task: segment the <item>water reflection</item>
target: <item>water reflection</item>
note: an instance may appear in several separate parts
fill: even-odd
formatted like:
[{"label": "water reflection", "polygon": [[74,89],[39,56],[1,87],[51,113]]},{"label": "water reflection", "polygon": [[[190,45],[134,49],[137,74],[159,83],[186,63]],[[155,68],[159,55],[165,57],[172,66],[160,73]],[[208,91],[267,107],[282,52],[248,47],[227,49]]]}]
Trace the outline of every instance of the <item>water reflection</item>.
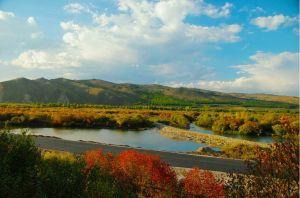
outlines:
[{"label": "water reflection", "polygon": [[68,140],[78,141],[79,140],[99,142],[109,144],[123,145],[127,145],[133,147],[139,147],[147,149],[156,150],[160,150],[171,151],[176,152],[193,151],[200,147],[207,146],[206,144],[201,144],[189,141],[179,141],[171,139],[164,137],[159,134],[159,130],[154,128],[141,131],[137,131],[131,130],[125,131],[109,129],[68,129],[46,128],[31,128],[32,133],[36,135],[53,136]]},{"label": "water reflection", "polygon": [[[273,138],[269,136],[248,136],[236,135],[226,134],[222,134],[222,136],[224,136],[239,139],[253,141],[260,142],[271,143],[273,142]],[[190,130],[193,131],[201,133],[208,134],[221,135],[216,133],[208,129],[206,129],[199,127],[196,125],[192,123],[191,125],[190,123]]]}]

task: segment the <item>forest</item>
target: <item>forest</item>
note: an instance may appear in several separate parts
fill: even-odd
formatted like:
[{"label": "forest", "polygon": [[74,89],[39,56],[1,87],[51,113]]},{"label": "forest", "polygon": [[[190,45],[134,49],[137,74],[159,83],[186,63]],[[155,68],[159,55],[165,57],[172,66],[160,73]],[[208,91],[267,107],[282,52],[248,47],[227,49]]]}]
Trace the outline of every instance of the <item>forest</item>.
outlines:
[{"label": "forest", "polygon": [[188,129],[191,122],[201,127],[210,129],[216,133],[221,134],[236,134],[258,136],[267,135],[271,135],[279,137],[283,137],[288,133],[281,124],[287,119],[295,129],[299,131],[299,117],[298,110],[277,109],[263,108],[245,108],[241,107],[231,108],[215,108],[211,107],[197,108],[191,108],[187,107],[183,108],[165,107],[164,108],[148,106],[133,106],[129,107],[113,106],[63,105],[38,105],[2,104],[0,107],[0,125],[10,127],[57,127],[80,128],[107,128],[130,129],[140,129],[153,127],[155,123],[161,123],[180,128]]}]

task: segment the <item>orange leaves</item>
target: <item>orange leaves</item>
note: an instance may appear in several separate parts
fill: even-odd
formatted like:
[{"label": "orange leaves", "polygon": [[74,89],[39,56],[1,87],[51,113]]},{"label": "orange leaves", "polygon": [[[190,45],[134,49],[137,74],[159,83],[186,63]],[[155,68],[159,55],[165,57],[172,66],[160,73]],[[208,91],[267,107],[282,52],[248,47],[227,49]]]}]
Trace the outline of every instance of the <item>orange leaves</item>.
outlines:
[{"label": "orange leaves", "polygon": [[93,151],[89,151],[84,154],[83,157],[84,160],[86,165],[86,169],[87,171],[96,166],[100,167],[105,170],[109,170],[111,168],[112,162],[112,156],[110,153],[106,155],[103,154],[101,150],[95,150]]},{"label": "orange leaves", "polygon": [[[117,182],[121,184],[122,188],[134,189],[139,196],[144,197],[180,197],[180,187],[174,170],[167,164],[161,161],[158,156],[140,153],[133,150],[124,151],[114,157],[110,154],[105,155],[99,150],[91,151],[84,154],[83,158],[86,164],[86,171],[88,171],[94,167],[98,167],[103,171],[105,171],[116,179]],[[202,171],[196,168],[188,172],[185,179],[183,179],[183,187],[185,197],[208,197],[206,198],[224,197],[224,188],[223,184],[217,181],[212,172],[208,171]]]},{"label": "orange leaves", "polygon": [[132,150],[124,151],[115,157],[113,158],[111,154],[105,155],[99,150],[91,151],[84,154],[83,158],[86,164],[86,171],[88,171],[95,166],[99,166],[102,170],[107,171],[113,176],[124,186],[130,188],[136,189],[138,193],[144,196],[151,197],[158,197],[162,195],[174,197],[177,189],[177,180],[175,172],[171,168],[170,166],[160,161],[159,157],[153,155],[143,154]]},{"label": "orange leaves", "polygon": [[153,186],[160,189],[168,189],[166,188],[172,189],[176,188],[176,184],[177,184],[175,172],[170,168],[170,166],[160,161],[159,157],[153,155],[143,154],[137,152],[132,150],[128,150],[120,153],[117,157],[115,161],[115,172],[118,178],[122,180],[127,180],[131,181],[134,185],[141,186]]},{"label": "orange leaves", "polygon": [[183,182],[185,192],[187,195],[187,197],[205,197],[210,198],[225,197],[224,192],[224,186],[216,180],[212,172],[208,171],[203,171],[196,168],[195,168],[190,171],[187,174]]}]

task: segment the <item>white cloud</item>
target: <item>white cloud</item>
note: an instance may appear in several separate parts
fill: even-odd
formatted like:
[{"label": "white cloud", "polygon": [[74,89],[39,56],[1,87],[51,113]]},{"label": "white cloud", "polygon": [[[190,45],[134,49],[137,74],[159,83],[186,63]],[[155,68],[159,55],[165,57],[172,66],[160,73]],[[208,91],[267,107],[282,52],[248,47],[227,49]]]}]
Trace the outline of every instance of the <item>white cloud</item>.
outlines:
[{"label": "white cloud", "polygon": [[[206,4],[202,1],[187,0],[181,1],[174,0],[164,1],[150,1],[144,0],[140,1],[130,0],[122,0],[118,1],[118,13],[112,14],[103,13],[99,15],[94,12],[90,12],[96,24],[87,26],[77,24],[73,21],[63,22],[60,24],[65,33],[63,36],[63,40],[67,46],[78,52],[84,61],[90,61],[108,66],[124,66],[140,64],[146,65],[169,64],[174,58],[174,54],[178,54],[178,60],[187,54],[180,55],[185,50],[189,48],[194,49],[196,53],[203,43],[228,42],[236,42],[240,40],[238,34],[241,30],[241,26],[237,24],[214,26],[191,25],[184,22],[186,15],[196,15],[201,14],[199,7],[206,5],[211,9],[215,9],[208,15],[216,17],[228,15],[232,5],[227,3],[222,7],[218,9],[210,4]],[[200,58],[191,58],[196,61]]]},{"label": "white cloud", "polygon": [[86,10],[86,8],[82,5],[78,3],[72,3],[68,4],[64,6],[64,10],[66,10],[66,11],[74,14],[78,14]]},{"label": "white cloud", "polygon": [[299,88],[299,53],[285,52],[277,54],[265,53],[261,52],[257,52],[257,53],[249,58],[255,63],[243,65],[234,66],[238,69],[241,76],[233,80],[225,81],[201,81],[189,83],[173,83],[172,86],[184,86],[193,87],[212,90],[232,92],[260,92],[269,93],[286,94],[297,95]]},{"label": "white cloud", "polygon": [[249,16],[253,16],[251,15],[261,13],[266,13],[266,12],[262,7],[256,6],[255,8],[246,6],[243,7],[238,10],[238,12],[245,12],[249,14]]},{"label": "white cloud", "polygon": [[289,25],[296,23],[298,21],[298,17],[291,17],[280,14],[280,15],[269,16],[263,17],[258,17],[254,19],[250,20],[252,24],[257,26],[260,28],[267,29],[265,30],[272,31],[277,30],[280,26]]},{"label": "white cloud", "polygon": [[[69,4],[63,7],[68,12],[78,14],[82,13],[90,15],[91,21],[84,24],[73,21],[63,21],[59,24],[64,32],[62,38],[63,43],[53,47],[38,49],[31,47],[17,53],[17,58],[11,61],[14,65],[24,69],[46,69],[52,71],[58,68],[67,68],[66,73],[76,74],[81,77],[88,74],[96,76],[107,74],[120,77],[123,72],[127,78],[140,78],[127,73],[138,73],[152,79],[157,77],[158,81],[165,78],[172,80],[179,78],[187,80],[194,80],[203,75],[211,72],[205,63],[206,59],[202,52],[206,49],[215,48],[216,43],[231,43],[240,41],[239,33],[243,28],[237,24],[224,24],[211,26],[205,25],[193,25],[186,22],[186,17],[191,15],[195,16],[204,15],[214,18],[229,17],[232,4],[226,3],[220,7],[208,4],[201,0],[174,0],[162,1],[143,0],[139,1],[133,0],[117,0],[117,10],[113,12],[104,11],[99,14],[94,8],[76,3]],[[44,39],[36,27],[34,31],[29,31],[31,40]],[[71,71],[67,69],[73,66],[79,66]],[[34,28],[27,25],[27,28]],[[64,51],[64,56],[60,55]]]},{"label": "white cloud", "polygon": [[225,17],[229,16],[232,8],[233,8],[233,4],[226,2],[223,6],[218,8],[219,7],[213,6],[215,5],[207,4],[203,3],[203,5],[200,9],[200,14],[201,14],[214,18],[218,18]]},{"label": "white cloud", "polygon": [[42,38],[44,34],[41,32],[34,32],[32,33],[31,34],[31,38],[34,39]]},{"label": "white cloud", "polygon": [[210,26],[212,27],[200,26],[192,25],[187,28],[186,36],[187,34],[187,36],[199,41],[204,42],[209,41],[214,42],[218,42],[222,41],[227,42],[236,42],[240,40],[240,36],[235,35],[240,32],[242,28],[240,25],[236,24],[232,24],[233,25]]},{"label": "white cloud", "polygon": [[63,52],[61,52],[57,54],[44,51],[29,50],[20,54],[19,57],[11,62],[12,65],[16,65],[24,68],[31,69],[36,68],[43,69],[67,67],[74,67],[79,66],[79,63],[77,62],[75,57],[68,57],[69,55]]},{"label": "white cloud", "polygon": [[108,32],[101,29],[96,28],[92,28],[82,27],[78,25],[74,24],[70,22],[62,22],[61,25],[65,30],[69,30],[69,32],[65,33],[63,37],[64,42],[69,46],[76,50],[83,60],[97,62],[105,65],[132,64],[137,61],[137,57],[135,49],[129,47],[130,43],[127,39],[115,37]]},{"label": "white cloud", "polygon": [[2,11],[0,9],[0,20],[6,20],[10,18],[14,18],[15,16],[16,15],[12,12],[8,12]]},{"label": "white cloud", "polygon": [[34,17],[31,16],[27,18],[27,23],[32,26],[36,26],[37,24],[37,23]]},{"label": "white cloud", "polygon": [[266,11],[262,8],[258,6],[252,9],[251,10],[252,13],[265,13]]}]

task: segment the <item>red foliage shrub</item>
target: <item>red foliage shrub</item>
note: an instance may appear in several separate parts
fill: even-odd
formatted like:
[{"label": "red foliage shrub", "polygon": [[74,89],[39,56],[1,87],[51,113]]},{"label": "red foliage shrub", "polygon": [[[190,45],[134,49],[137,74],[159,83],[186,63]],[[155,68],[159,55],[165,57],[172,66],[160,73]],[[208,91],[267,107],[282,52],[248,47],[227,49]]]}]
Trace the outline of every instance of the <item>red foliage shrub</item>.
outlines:
[{"label": "red foliage shrub", "polygon": [[170,166],[165,163],[161,162],[159,157],[157,156],[146,154],[142,154],[132,150],[130,150],[121,152],[115,159],[113,174],[124,183],[135,186],[142,195],[148,197],[172,197],[176,196],[177,184],[177,180],[175,172],[171,168]]},{"label": "red foliage shrub", "polygon": [[207,171],[202,171],[197,168],[195,168],[190,171],[187,174],[183,181],[183,187],[187,197],[206,197],[208,198],[225,197],[224,190],[224,185],[218,182],[212,173],[213,172]]},{"label": "red foliage shrub", "polygon": [[250,168],[250,174],[240,175],[231,175],[231,179],[228,180],[227,190],[228,197],[263,197],[268,198],[279,197],[294,198],[299,197],[299,126],[294,122],[299,122],[287,117],[282,117],[280,120],[280,124],[285,133],[283,141],[277,142],[272,144],[270,149],[257,150],[254,162],[249,162]]},{"label": "red foliage shrub", "polygon": [[109,170],[111,169],[112,159],[112,154],[110,153],[106,155],[103,154],[101,150],[92,150],[94,151],[89,151],[84,154],[83,157],[84,160],[86,165],[86,169],[87,171],[94,167],[94,166],[98,166],[102,168],[102,169]]},{"label": "red foliage shrub", "polygon": [[[86,164],[85,172],[89,174],[89,171],[96,166],[105,171],[116,179],[117,183],[121,184],[120,188],[125,189],[131,189],[139,195],[137,196],[146,197],[177,197],[179,194],[178,181],[175,173],[169,165],[161,161],[159,157],[154,155],[144,154],[131,150],[124,151],[115,157],[113,158],[111,154],[105,155],[99,150],[91,151],[84,154],[83,158]],[[224,188],[223,184],[219,183],[211,172],[207,171],[201,171],[195,168],[191,170],[183,181],[184,194],[188,197],[208,197],[206,198],[224,197]]]}]

